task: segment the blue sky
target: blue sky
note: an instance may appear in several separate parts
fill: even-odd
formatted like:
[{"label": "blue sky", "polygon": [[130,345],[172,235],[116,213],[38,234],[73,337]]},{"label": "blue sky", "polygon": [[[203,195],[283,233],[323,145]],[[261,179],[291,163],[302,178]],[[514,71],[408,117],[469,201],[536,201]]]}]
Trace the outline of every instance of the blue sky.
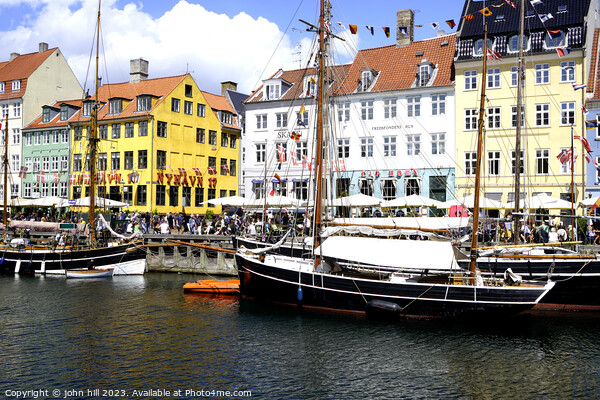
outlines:
[{"label": "blue sky", "polygon": [[[168,76],[190,72],[202,90],[219,93],[221,81],[233,80],[239,83],[239,90],[248,93],[279,68],[297,68],[308,56],[312,36],[297,19],[316,22],[318,5],[316,0],[213,0],[149,1],[103,0],[102,22],[103,58],[103,82],[115,83],[128,80],[129,59],[142,57],[150,61],[150,77]],[[37,51],[39,41],[45,41],[52,47],[59,47],[83,86],[90,86],[85,82],[93,38],[98,0],[0,0],[0,60],[7,60],[11,52],[26,53]],[[349,39],[345,54],[337,61],[346,62],[352,58],[352,50],[395,44],[396,10],[412,8],[415,13],[415,24],[423,24],[422,28],[415,28],[415,41],[435,36],[436,31],[428,24],[439,21],[440,28],[449,33],[454,32],[444,21],[452,18],[458,23],[464,2],[433,0],[420,2],[401,0],[377,0],[369,2],[358,2],[354,0],[332,0],[334,30]],[[348,24],[358,24],[358,35],[348,35]],[[383,34],[382,25],[391,27],[391,36],[388,40]],[[364,25],[374,26],[375,33],[372,37]],[[336,22],[341,22],[347,30],[342,29]]]}]

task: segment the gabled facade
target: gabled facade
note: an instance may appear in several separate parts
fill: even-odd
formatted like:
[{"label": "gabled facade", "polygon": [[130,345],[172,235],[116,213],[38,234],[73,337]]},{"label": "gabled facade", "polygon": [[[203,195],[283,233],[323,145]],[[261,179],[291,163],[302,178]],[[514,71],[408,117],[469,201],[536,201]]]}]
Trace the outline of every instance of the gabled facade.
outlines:
[{"label": "gabled facade", "polygon": [[[147,80],[148,63],[143,59],[131,61],[131,82],[102,85],[99,89],[98,133],[99,144],[96,182],[99,196],[127,202],[132,210],[163,213],[171,212],[206,213],[207,207],[203,201],[237,193],[236,169],[232,174],[230,166],[237,166],[239,131],[236,118],[223,98],[200,91],[190,74]],[[71,199],[88,195],[90,181],[88,140],[94,96],[84,101],[82,109],[76,114],[71,126]]]},{"label": "gabled facade", "polygon": [[[600,156],[600,129],[598,126],[600,123],[600,45],[600,29],[596,28],[594,32],[594,36],[591,54],[591,61],[590,72],[586,89],[587,95],[586,107],[588,111],[585,120],[595,122],[596,126],[590,129],[586,127],[586,137],[590,152],[589,157],[593,159],[593,162],[586,162],[586,173],[585,184],[586,192],[584,198],[595,197],[600,196]],[[576,142],[577,153],[587,154],[587,150],[578,142]]]},{"label": "gabled facade", "polygon": [[[585,135],[581,106],[585,99],[585,90],[575,90],[575,85],[587,83],[595,16],[593,4],[588,0],[545,0],[534,6],[525,0],[525,24],[524,51],[525,67],[521,147],[522,151],[521,190],[520,198],[543,193],[571,201],[571,172],[568,162],[561,163],[557,157],[562,151],[570,148],[572,135]],[[487,17],[488,33],[488,44],[494,56],[487,64],[484,146],[481,156],[484,196],[504,202],[513,201],[516,159],[515,148],[515,132],[517,124],[517,102],[519,23],[519,2],[515,9],[506,4],[499,8],[490,8],[491,14]],[[456,79],[456,187],[457,197],[473,193],[476,159],[476,144],[483,58],[483,10],[488,4],[481,1],[468,0],[465,4],[459,26],[455,59]],[[579,157],[575,169],[576,201],[581,200],[584,168]]]},{"label": "gabled facade", "polygon": [[[49,49],[47,43],[39,43],[39,52],[20,55],[12,52],[10,60],[0,63],[0,118],[4,122],[8,116],[9,144],[9,153],[11,192],[12,197],[19,196],[22,192],[22,184],[19,176],[20,168],[23,164],[22,143],[22,130],[24,126],[32,122],[39,114],[42,106],[54,103],[60,99],[81,97],[83,92],[81,86],[66,61],[61,51],[57,48]],[[4,188],[0,187],[0,198],[2,195]],[[3,126],[3,132],[7,126]]]}]

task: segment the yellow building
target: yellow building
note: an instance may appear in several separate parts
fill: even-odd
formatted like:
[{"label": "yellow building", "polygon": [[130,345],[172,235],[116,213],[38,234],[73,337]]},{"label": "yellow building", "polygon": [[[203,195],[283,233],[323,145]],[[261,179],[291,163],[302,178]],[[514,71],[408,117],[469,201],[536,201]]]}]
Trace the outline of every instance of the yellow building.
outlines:
[{"label": "yellow building", "polygon": [[[237,174],[239,134],[235,112],[223,97],[200,91],[190,74],[147,80],[148,63],[143,59],[131,60],[131,77],[129,82],[103,85],[98,90],[99,109],[98,114],[98,145],[96,186],[98,196],[129,203],[129,210],[164,213],[171,212],[204,213],[210,208],[216,213],[221,211],[220,207],[208,207],[204,202],[208,200],[237,194],[238,186]],[[90,172],[89,163],[89,147],[91,112],[94,102],[94,95],[84,101],[83,106],[71,125],[71,146],[70,191],[72,199],[89,195]]]},{"label": "yellow building", "polygon": [[[530,4],[526,1],[526,15],[532,15],[527,22],[529,28],[524,36],[525,64],[523,99],[524,113],[521,134],[522,165],[520,184],[520,198],[545,193],[553,197],[571,200],[571,170],[568,162],[561,162],[557,156],[564,150],[570,149],[572,135],[585,135],[585,123],[581,107],[585,99],[585,90],[576,90],[577,85],[587,81],[591,39],[584,28],[586,17],[564,24],[564,20],[552,19],[542,25]],[[483,153],[481,159],[482,195],[503,202],[514,201],[515,185],[517,107],[519,10],[504,6],[502,12],[488,16],[488,45],[491,49],[487,67]],[[480,104],[483,55],[483,14],[477,11],[481,3],[469,1],[464,13],[472,19],[462,18],[458,34],[455,62],[456,80],[456,197],[473,193],[475,176],[477,125]],[[584,165],[581,154],[582,142],[575,140],[575,154],[579,154],[574,170],[575,200],[582,200]]]}]

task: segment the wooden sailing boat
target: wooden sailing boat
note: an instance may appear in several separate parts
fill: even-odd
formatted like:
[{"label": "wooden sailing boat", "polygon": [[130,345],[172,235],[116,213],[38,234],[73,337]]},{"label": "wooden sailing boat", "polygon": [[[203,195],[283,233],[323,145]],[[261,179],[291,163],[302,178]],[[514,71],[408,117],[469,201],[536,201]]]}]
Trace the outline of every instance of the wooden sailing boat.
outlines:
[{"label": "wooden sailing boat", "polygon": [[489,316],[516,313],[534,306],[553,286],[553,282],[527,282],[509,272],[505,278],[483,277],[477,269],[471,272],[458,268],[450,243],[429,241],[409,241],[356,237],[321,237],[322,213],[321,209],[324,135],[324,76],[327,46],[334,36],[326,33],[331,8],[328,2],[321,0],[318,27],[309,24],[319,36],[317,110],[318,120],[316,140],[315,205],[313,213],[315,232],[315,249],[310,260],[267,253],[263,250],[247,251],[240,250],[236,255],[241,295],[307,307],[337,311],[364,313],[378,311],[408,317],[463,317],[477,315]]},{"label": "wooden sailing boat", "polygon": [[[95,209],[95,179],[90,179],[89,239],[89,243],[81,246],[73,244],[53,247],[49,246],[41,248],[30,246],[21,249],[9,246],[0,247],[0,273],[23,273],[32,274],[37,272],[42,273],[49,271],[79,270],[85,277],[97,277],[93,275],[134,274],[143,274],[145,270],[145,263],[146,253],[137,247],[136,243],[122,243],[112,246],[96,247],[94,215]],[[89,147],[91,176],[95,177],[98,138],[97,133],[98,93],[98,56],[100,13],[101,0],[99,2],[96,35],[96,73],[95,86],[96,92],[94,106],[92,110],[91,127],[89,137]],[[5,188],[7,180],[8,164],[7,158],[5,155]],[[5,223],[7,202],[5,189],[4,213]]]}]

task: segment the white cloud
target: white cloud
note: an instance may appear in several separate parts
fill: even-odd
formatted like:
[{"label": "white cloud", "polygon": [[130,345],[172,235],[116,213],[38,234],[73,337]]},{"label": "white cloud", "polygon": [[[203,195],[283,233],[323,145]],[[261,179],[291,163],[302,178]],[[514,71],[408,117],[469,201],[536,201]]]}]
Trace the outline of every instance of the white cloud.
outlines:
[{"label": "white cloud", "polygon": [[[130,59],[141,57],[149,61],[150,78],[183,74],[190,71],[201,89],[220,94],[220,81],[238,81],[238,90],[248,93],[279,68],[298,68],[298,63],[294,61],[294,47],[288,35],[283,35],[276,24],[263,18],[255,19],[244,13],[233,16],[211,12],[201,6],[181,0],[170,10],[160,17],[154,18],[133,2],[121,8],[117,8],[115,0],[103,3],[101,48],[107,67],[100,67],[104,82],[116,83],[128,80]],[[47,42],[50,47],[59,47],[83,86],[86,75],[90,75],[87,86],[91,86],[94,58],[90,62],[97,11],[97,0],[84,0],[82,3],[66,0],[41,3],[35,6],[33,16],[11,31],[0,32],[0,60],[6,60],[11,52],[27,53],[37,51],[38,42]],[[304,38],[303,52],[309,46]],[[12,0],[0,0],[5,3]]]}]

